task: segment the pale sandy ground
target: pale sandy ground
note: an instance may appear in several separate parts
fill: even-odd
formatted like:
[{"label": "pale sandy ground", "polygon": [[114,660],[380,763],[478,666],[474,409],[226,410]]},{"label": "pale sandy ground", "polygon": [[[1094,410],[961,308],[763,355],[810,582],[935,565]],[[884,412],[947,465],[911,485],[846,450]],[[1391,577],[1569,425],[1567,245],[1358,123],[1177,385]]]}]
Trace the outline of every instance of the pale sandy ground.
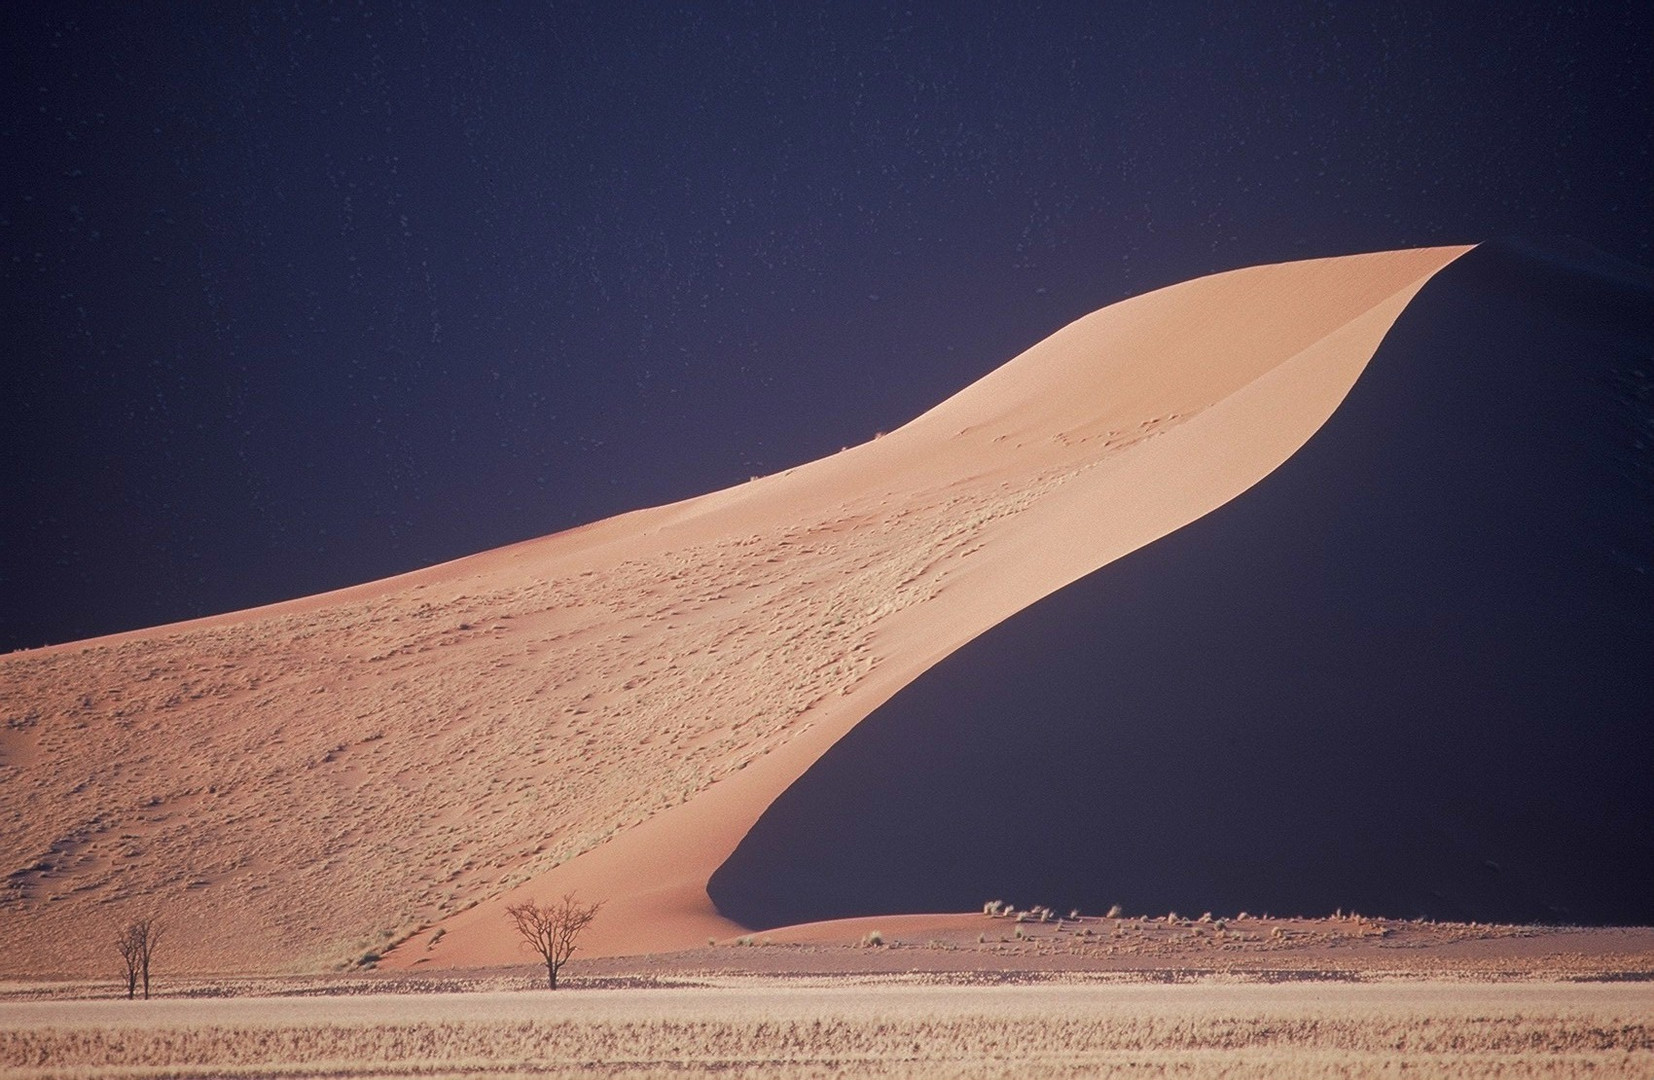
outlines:
[{"label": "pale sandy ground", "polygon": [[128,1002],[116,981],[0,983],[0,1077],[535,1075],[634,1077],[698,1076],[1127,1077],[1645,1077],[1654,1074],[1654,928],[1558,928],[1406,922],[1351,915],[1331,919],[1068,916],[1044,921],[966,914],[855,919],[787,928],[675,953],[572,960],[555,994],[545,990],[540,967],[352,971],[304,976],[160,976],[154,1002]]},{"label": "pale sandy ground", "polygon": [[[1068,917],[1042,922],[959,914],[858,919],[789,928],[674,953],[573,960],[555,994],[543,989],[543,970],[530,964],[491,969],[354,971],[304,976],[160,976],[154,1002],[127,1002],[114,981],[0,983],[0,1077],[551,1075],[618,1077],[1064,1077],[1646,1077],[1654,1074],[1654,928],[1557,928],[1405,922],[1356,916],[1310,920],[1254,916],[1226,919]],[[865,945],[870,930],[879,930],[883,946]]]},{"label": "pale sandy ground", "polygon": [[1654,1070],[1654,1001],[1643,985],[1543,983],[1495,986],[1446,982],[1124,985],[1088,983],[964,986],[872,979],[827,983],[732,980],[694,987],[578,991],[102,1002],[0,1003],[0,1077],[533,1075],[623,1077],[709,1076],[822,1077],[1296,1077],[1648,1077]]},{"label": "pale sandy ground", "polygon": [[573,890],[608,902],[587,943],[593,955],[680,948],[742,932],[712,909],[704,884],[768,804],[842,734],[940,657],[1031,602],[1233,498],[1292,454],[1331,415],[1415,290],[1465,248],[1436,248],[1259,267],[1205,278],[1119,303],[1076,322],[905,427],[834,456],[727,490],[334,594],[190,623],[0,657],[0,975],[77,975],[107,972],[108,935],[121,920],[153,912],[168,922],[172,963],[190,971],[319,970],[407,941],[387,962],[452,966],[515,961],[500,909],[512,898]]},{"label": "pale sandy ground", "polygon": [[[1040,923],[970,914],[888,916],[835,921],[752,933],[672,952],[594,957],[578,951],[559,979],[576,989],[701,984],[729,977],[789,980],[905,976],[958,983],[1024,983],[1073,977],[1107,980],[1169,982],[1216,978],[1249,981],[1445,980],[1483,982],[1625,982],[1654,987],[1654,927],[1553,927],[1415,922],[1352,916],[1316,919],[1245,915],[1227,919],[1081,916]],[[529,989],[544,985],[545,971],[525,945],[509,965],[459,968],[373,966],[302,975],[194,974],[179,969],[164,951],[156,962],[156,996],[196,997],[387,993]],[[92,979],[28,980],[0,981],[0,1000],[106,999],[124,996],[124,985],[113,970]],[[867,943],[874,931],[884,944]]]},{"label": "pale sandy ground", "polygon": [[[961,974],[1089,972],[1131,978],[1163,979],[1206,974],[1253,978],[1442,978],[1488,980],[1646,980],[1654,988],[1654,928],[1601,927],[1591,928],[1421,922],[1351,915],[1315,919],[1247,914],[1225,918],[1206,914],[1121,917],[1060,913],[1047,922],[974,914],[887,916],[819,923],[749,934],[691,953],[587,961],[579,968],[594,976],[691,971],[728,958],[730,947],[741,953],[741,970],[777,973],[853,973],[912,971]],[[865,944],[872,933],[885,943],[880,948]]]}]

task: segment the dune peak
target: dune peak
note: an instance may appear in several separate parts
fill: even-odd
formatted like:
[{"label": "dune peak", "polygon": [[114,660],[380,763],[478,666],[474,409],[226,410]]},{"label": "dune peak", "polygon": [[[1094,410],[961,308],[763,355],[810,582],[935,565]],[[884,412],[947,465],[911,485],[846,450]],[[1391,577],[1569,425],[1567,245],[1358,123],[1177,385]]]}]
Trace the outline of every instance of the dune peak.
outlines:
[{"label": "dune peak", "polygon": [[466,965],[521,960],[501,913],[512,898],[570,891],[608,902],[590,932],[585,955],[663,950],[740,932],[707,898],[706,882],[769,805],[847,731],[929,667],[1031,603],[1223,505],[1288,460],[1336,410],[1396,318],[1425,281],[1468,249],[1449,247],[1369,254],[1233,270],[1136,297],[1081,318],[898,430],[835,455],[735,487],[323,596],[0,658],[0,833],[8,877],[0,944],[10,976],[104,972],[110,928],[139,912],[166,921],[175,970],[282,971],[355,963]]}]

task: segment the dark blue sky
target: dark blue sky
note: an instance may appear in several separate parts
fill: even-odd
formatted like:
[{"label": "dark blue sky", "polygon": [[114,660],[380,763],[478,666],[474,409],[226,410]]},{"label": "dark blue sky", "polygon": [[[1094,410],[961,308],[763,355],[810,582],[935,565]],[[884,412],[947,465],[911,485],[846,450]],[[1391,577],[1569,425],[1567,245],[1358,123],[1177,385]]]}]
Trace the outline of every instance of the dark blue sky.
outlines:
[{"label": "dark blue sky", "polygon": [[1434,3],[1178,5],[821,5],[448,5],[367,3],[247,4],[236,14],[202,17],[196,5],[10,4],[0,21],[8,52],[0,207],[7,359],[0,385],[0,648],[42,644],[251,605],[358,582],[729,484],[813,458],[903,422],[1071,319],[1114,300],[1194,276],[1257,262],[1510,235],[1575,238],[1647,265],[1654,217],[1654,12],[1646,3],[1508,4],[1470,13]]}]

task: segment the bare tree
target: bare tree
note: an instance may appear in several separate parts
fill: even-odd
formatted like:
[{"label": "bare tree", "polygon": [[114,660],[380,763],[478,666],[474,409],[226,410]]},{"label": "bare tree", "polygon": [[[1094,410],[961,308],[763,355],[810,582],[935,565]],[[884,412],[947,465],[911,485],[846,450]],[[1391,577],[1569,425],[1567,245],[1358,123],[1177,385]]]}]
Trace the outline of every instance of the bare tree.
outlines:
[{"label": "bare tree", "polygon": [[556,990],[558,972],[574,952],[578,936],[592,920],[602,906],[602,902],[585,905],[569,892],[559,902],[542,905],[531,899],[507,906],[506,912],[518,933],[539,954],[546,964],[549,989]]},{"label": "bare tree", "polygon": [[116,934],[115,943],[125,967],[128,1000],[134,999],[138,977],[140,948],[132,926],[127,926]]},{"label": "bare tree", "polygon": [[134,998],[138,984],[141,979],[144,999],[148,1000],[150,996],[150,967],[155,949],[162,935],[163,928],[159,922],[151,918],[145,918],[130,923],[117,934],[116,945],[125,966],[128,999]]}]

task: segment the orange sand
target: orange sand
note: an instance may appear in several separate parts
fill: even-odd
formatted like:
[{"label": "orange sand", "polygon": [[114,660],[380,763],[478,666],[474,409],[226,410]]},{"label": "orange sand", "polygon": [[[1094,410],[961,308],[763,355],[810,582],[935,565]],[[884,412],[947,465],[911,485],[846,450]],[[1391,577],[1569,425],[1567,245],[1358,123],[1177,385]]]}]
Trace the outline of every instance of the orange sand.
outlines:
[{"label": "orange sand", "polygon": [[111,928],[138,913],[157,912],[168,924],[172,970],[288,971],[346,962],[409,937],[385,962],[456,967],[521,960],[501,913],[512,899],[573,891],[608,903],[583,942],[583,956],[678,949],[742,932],[713,909],[703,885],[764,809],[840,736],[942,656],[1039,598],[1223,504],[1268,474],[1314,434],[1346,394],[1397,315],[1428,278],[1467,249],[1455,246],[1258,267],[1196,280],[1119,303],[1077,321],[898,431],[831,457],[729,489],[363,586],[266,608],[0,658],[0,849],[8,879],[0,937],[6,975],[91,974],[108,970]]}]

